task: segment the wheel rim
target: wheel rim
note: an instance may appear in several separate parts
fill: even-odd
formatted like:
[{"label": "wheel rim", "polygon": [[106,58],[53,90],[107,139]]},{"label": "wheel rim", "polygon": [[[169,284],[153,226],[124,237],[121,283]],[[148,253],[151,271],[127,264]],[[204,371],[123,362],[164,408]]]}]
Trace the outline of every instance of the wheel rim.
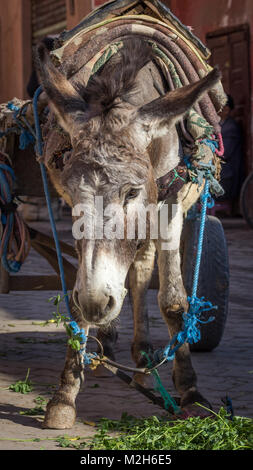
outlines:
[{"label": "wheel rim", "polygon": [[253,171],[246,179],[242,187],[240,198],[240,204],[241,212],[244,218],[252,229],[253,227],[253,203],[252,205],[253,197]]}]

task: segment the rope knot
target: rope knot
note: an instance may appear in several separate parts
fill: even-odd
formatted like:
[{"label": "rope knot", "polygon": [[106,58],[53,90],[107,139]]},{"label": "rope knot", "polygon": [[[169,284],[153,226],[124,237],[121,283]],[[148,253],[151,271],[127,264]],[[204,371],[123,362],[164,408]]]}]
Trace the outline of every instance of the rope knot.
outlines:
[{"label": "rope knot", "polygon": [[206,320],[200,320],[201,315],[204,311],[208,311],[213,309],[217,309],[217,306],[213,306],[210,301],[205,301],[203,297],[199,298],[195,296],[191,296],[193,297],[188,297],[188,301],[190,306],[188,312],[183,314],[184,326],[184,332],[186,336],[186,341],[191,344],[198,342],[201,338],[201,333],[198,324],[206,324],[214,320],[215,318],[213,315]]},{"label": "rope knot", "polygon": [[78,335],[78,337],[80,344],[85,344],[87,341],[87,337],[85,333],[83,328],[81,329],[75,321],[71,321],[69,324],[71,328],[73,331],[73,335],[76,336]]}]

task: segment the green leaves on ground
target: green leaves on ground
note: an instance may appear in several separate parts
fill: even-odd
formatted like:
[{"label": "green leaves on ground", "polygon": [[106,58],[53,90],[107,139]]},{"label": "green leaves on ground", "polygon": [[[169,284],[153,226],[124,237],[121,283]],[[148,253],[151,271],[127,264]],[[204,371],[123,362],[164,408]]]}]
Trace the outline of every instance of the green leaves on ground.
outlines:
[{"label": "green leaves on ground", "polygon": [[215,415],[204,418],[194,417],[183,420],[168,421],[167,418],[160,418],[153,416],[148,418],[138,419],[123,413],[121,421],[114,421],[106,419],[102,419],[99,425],[99,432],[92,438],[91,448],[95,450],[105,449],[116,450],[223,450],[253,449],[253,419],[236,416],[232,421],[227,419],[227,413],[222,407],[219,412]]},{"label": "green leaves on ground", "polygon": [[70,448],[78,450],[82,449],[87,448],[87,445],[85,441],[81,442],[79,441],[84,438],[79,437],[81,436],[73,437],[65,435],[63,436],[59,436],[56,440],[57,443],[58,441],[58,446],[64,448]]},{"label": "green leaves on ground", "polygon": [[15,383],[10,385],[8,388],[10,390],[17,393],[26,394],[32,391],[33,389],[31,381],[30,382],[29,377],[30,369],[28,369],[26,377],[24,381],[20,380]]},{"label": "green leaves on ground", "polygon": [[39,396],[35,398],[34,401],[36,404],[37,405],[33,408],[27,410],[21,411],[18,413],[21,415],[33,416],[44,415],[45,413],[45,409],[42,407],[46,406],[47,402],[47,401],[44,397],[40,396]]},{"label": "green leaves on ground", "polygon": [[168,417],[160,418],[153,416],[146,418],[136,418],[124,412],[120,420],[116,420],[102,419],[97,427],[98,431],[95,435],[86,437],[62,435],[63,436],[26,439],[6,438],[0,438],[0,441],[10,440],[20,442],[24,442],[55,441],[59,447],[68,448],[78,450],[84,449],[101,450],[221,450],[234,450],[253,449],[253,419],[237,416],[232,420],[227,419],[227,414],[223,407],[219,412],[205,418],[193,417],[186,420],[168,420]]}]

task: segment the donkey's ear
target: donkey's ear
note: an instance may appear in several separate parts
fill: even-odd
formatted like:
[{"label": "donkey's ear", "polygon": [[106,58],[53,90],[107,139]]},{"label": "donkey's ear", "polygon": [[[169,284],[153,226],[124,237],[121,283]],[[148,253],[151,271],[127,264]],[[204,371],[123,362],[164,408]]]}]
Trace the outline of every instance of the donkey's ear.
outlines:
[{"label": "donkey's ear", "polygon": [[200,80],[192,84],[178,88],[176,90],[169,92],[162,97],[155,100],[139,108],[137,116],[142,123],[148,127],[148,132],[152,134],[154,137],[158,137],[164,134],[167,130],[167,128],[176,123],[179,119],[183,117],[190,108],[201,98],[203,94],[210,90],[221,78],[221,73],[216,66],[210,73]]},{"label": "donkey's ear", "polygon": [[71,135],[74,127],[78,121],[82,121],[85,119],[86,105],[82,98],[71,84],[61,72],[56,68],[52,62],[48,51],[42,42],[37,48],[36,53],[36,67],[40,80],[41,84],[49,99],[49,102],[53,110],[56,114],[59,120],[60,125]]}]

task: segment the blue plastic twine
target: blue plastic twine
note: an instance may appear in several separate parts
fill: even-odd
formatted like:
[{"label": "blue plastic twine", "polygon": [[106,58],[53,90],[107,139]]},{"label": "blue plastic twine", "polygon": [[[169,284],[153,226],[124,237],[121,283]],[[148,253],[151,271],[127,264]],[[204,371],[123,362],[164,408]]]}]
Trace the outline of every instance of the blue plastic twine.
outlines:
[{"label": "blue plastic twine", "polygon": [[[16,260],[11,260],[7,258],[8,252],[8,248],[11,235],[13,230],[14,220],[14,214],[10,213],[8,218],[4,212],[2,212],[1,217],[1,221],[4,226],[8,225],[7,226],[7,232],[5,238],[2,252],[1,263],[6,271],[11,274],[12,273],[16,273],[20,270],[21,262]],[[1,197],[8,205],[12,200],[12,196],[8,181],[3,171],[9,171],[13,184],[15,181],[15,177],[13,169],[8,165],[4,164],[0,164],[0,189]]]},{"label": "blue plastic twine", "polygon": [[206,211],[208,206],[213,202],[209,190],[209,180],[206,179],[203,193],[201,198],[202,202],[200,221],[200,228],[199,233],[196,259],[194,271],[192,291],[191,296],[187,299],[189,303],[189,311],[183,313],[183,319],[184,323],[183,330],[173,336],[173,337],[167,346],[162,350],[155,351],[154,358],[157,363],[163,358],[170,360],[174,359],[176,351],[186,342],[190,343],[190,344],[198,342],[201,338],[201,333],[199,328],[199,324],[205,324],[214,320],[213,316],[206,321],[200,319],[202,312],[211,310],[218,307],[213,306],[211,302],[204,300],[204,297],[198,298],[197,295],[201,258],[203,246],[204,233],[206,218]]},{"label": "blue plastic twine", "polygon": [[[8,109],[14,111],[14,119],[18,127],[18,128],[17,129],[13,128],[12,129],[17,132],[19,127],[20,132],[19,141],[19,148],[22,150],[26,149],[29,145],[35,141],[34,136],[32,133],[32,130],[30,125],[26,119],[26,124],[29,129],[29,130],[25,129],[25,128],[21,122],[17,117],[18,112],[19,114],[20,108],[10,101],[7,105]],[[5,133],[1,133],[4,135],[8,133],[8,129]]]},{"label": "blue plastic twine", "polygon": [[[49,190],[46,169],[44,163],[40,161],[40,167],[45,195],[47,204],[50,222],[54,238],[57,256],[60,274],[60,277],[66,306],[69,317],[72,319],[70,308],[69,301],[65,279],[64,273],[63,262],[57,231],[52,208]],[[41,86],[36,91],[33,98],[33,104],[35,125],[36,137],[36,153],[41,157],[43,153],[43,146],[38,110],[38,99],[43,90]]]},{"label": "blue plastic twine", "polygon": [[[84,345],[87,341],[87,337],[85,334],[84,329],[80,329],[77,323],[73,318],[71,312],[65,279],[62,255],[55,222],[52,208],[49,189],[48,184],[48,180],[45,166],[43,162],[40,162],[40,166],[44,190],[47,204],[50,222],[55,243],[56,250],[60,274],[61,283],[68,315],[70,319],[70,326],[73,332],[73,335],[78,335],[79,337],[80,344]],[[43,153],[43,145],[37,105],[39,96],[43,90],[42,87],[39,87],[34,94],[33,103],[35,125],[36,137],[36,153],[41,157]],[[97,353],[86,353],[85,348],[80,350],[80,354],[82,355],[84,360],[84,364],[90,364],[95,357],[97,357]]]}]

